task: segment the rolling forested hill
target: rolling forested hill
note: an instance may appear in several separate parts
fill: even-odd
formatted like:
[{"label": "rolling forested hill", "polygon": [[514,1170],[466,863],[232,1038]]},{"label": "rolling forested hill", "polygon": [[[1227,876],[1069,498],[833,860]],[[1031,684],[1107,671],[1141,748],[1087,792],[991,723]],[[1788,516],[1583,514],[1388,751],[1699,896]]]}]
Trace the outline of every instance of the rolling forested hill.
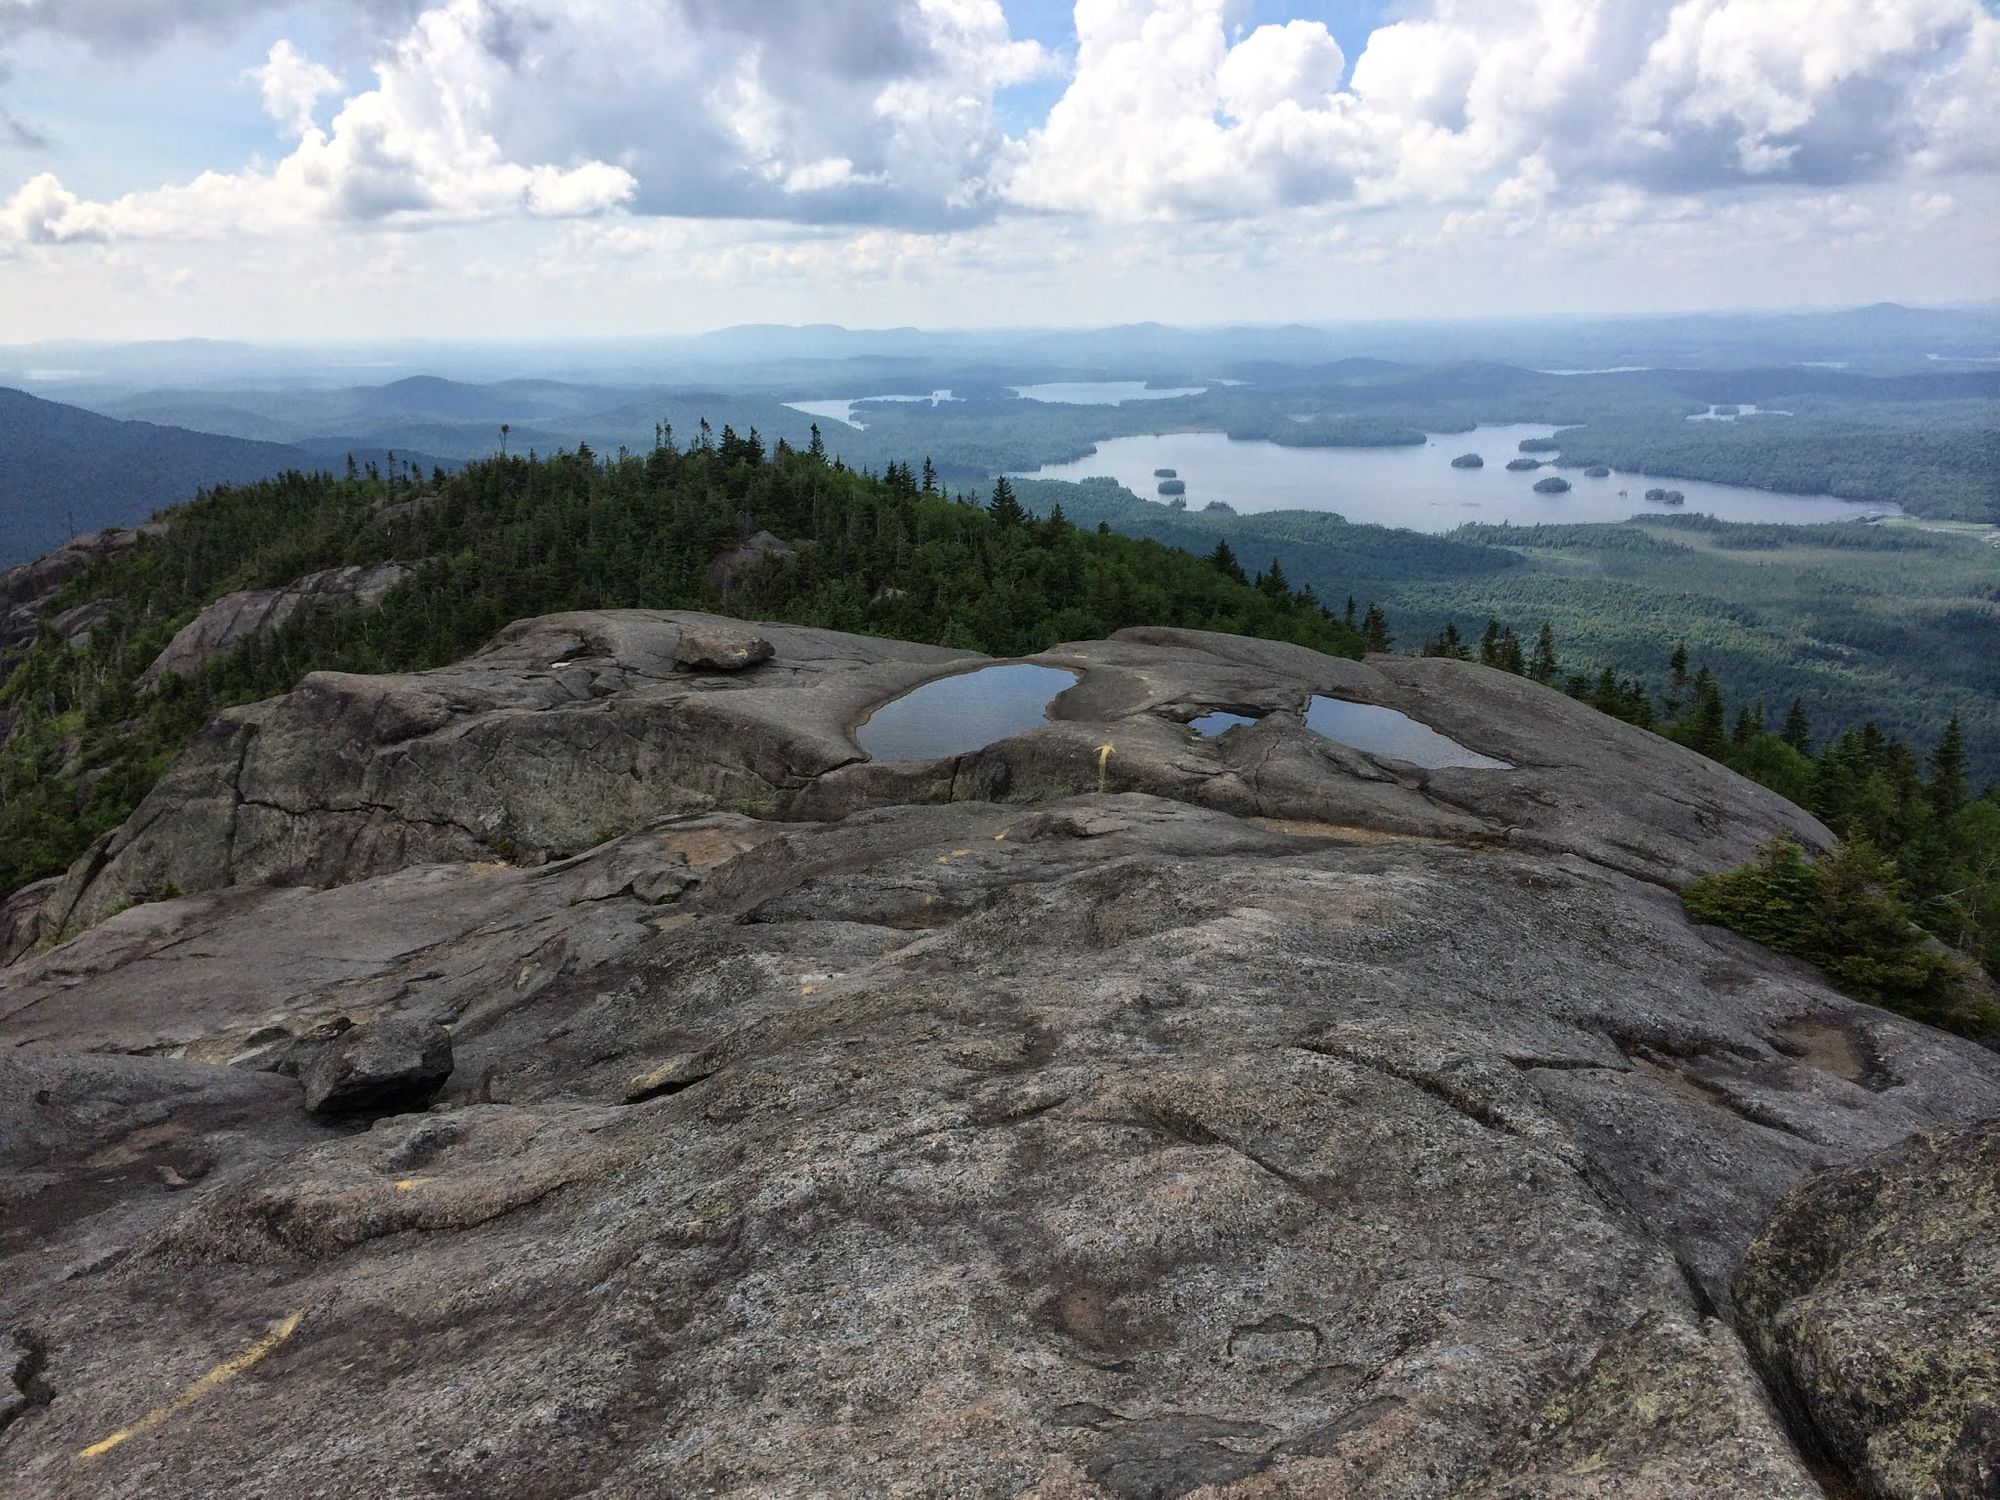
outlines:
[{"label": "rolling forested hill", "polygon": [[0,567],[41,554],[77,533],[136,522],[207,487],[250,481],[314,463],[305,453],[292,447],[137,421],[120,421],[0,386]]}]

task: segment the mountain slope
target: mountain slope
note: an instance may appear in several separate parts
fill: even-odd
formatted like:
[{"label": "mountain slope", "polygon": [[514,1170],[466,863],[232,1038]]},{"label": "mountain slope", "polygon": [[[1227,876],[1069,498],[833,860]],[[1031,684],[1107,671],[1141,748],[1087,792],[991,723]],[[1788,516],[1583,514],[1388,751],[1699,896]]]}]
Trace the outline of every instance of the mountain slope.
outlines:
[{"label": "mountain slope", "polygon": [[305,453],[291,447],[133,421],[121,421],[0,386],[0,567],[29,559],[58,545],[73,534],[136,522],[209,486],[257,480],[289,469],[315,466]]},{"label": "mountain slope", "polygon": [[[1740,1278],[1761,1224],[1815,1167],[1850,1167],[1919,1130],[2000,1112],[2000,1056],[1831,992],[1808,971],[1687,916],[1664,884],[1730,864],[1777,827],[1826,842],[1798,809],[1688,752],[1509,675],[1454,661],[1336,660],[1286,643],[1147,629],[1040,653],[1077,682],[1024,731],[941,760],[868,760],[849,726],[883,701],[981,663],[971,652],[769,625],[735,672],[709,665],[743,622],[645,609],[520,621],[470,660],[420,675],[326,675],[221,719],[77,886],[102,926],[0,976],[0,1280],[22,1350],[4,1445],[17,1489],[40,1496],[320,1494],[1030,1496],[1043,1500],[1748,1496],[1820,1500],[1774,1388],[1849,1415],[1842,1489],[1872,1460],[1939,1484],[1981,1439],[1977,1423],[1912,1433],[1871,1395],[1877,1370],[1935,1369],[1924,1333],[1959,1330],[1970,1361],[1992,1282],[1931,1267],[1940,1223],[1991,1238],[1992,1196],[1967,1172],[1922,1203],[1878,1193],[1908,1226],[1884,1244],[1869,1205],[1843,1194],[1848,1236],[1928,1320],[1868,1327],[1866,1364],[1793,1359],[1771,1336],[1798,1276]],[[1406,713],[1509,767],[1436,769],[1376,760],[1316,735],[1300,713],[1315,693]],[[1840,1260],[1794,1212],[1777,1271]],[[330,1112],[321,1087],[342,1070],[379,1090],[362,1113]],[[1265,716],[1210,740],[1182,720],[1224,706]],[[167,873],[193,893],[118,912]]]}]

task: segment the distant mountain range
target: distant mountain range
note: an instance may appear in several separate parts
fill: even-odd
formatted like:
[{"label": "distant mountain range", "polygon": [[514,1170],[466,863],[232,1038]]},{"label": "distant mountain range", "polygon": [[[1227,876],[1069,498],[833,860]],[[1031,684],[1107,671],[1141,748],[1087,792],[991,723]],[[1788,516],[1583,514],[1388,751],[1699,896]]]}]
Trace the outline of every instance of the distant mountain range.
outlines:
[{"label": "distant mountain range", "polygon": [[[361,463],[382,461],[383,448],[331,439],[295,444],[104,415],[0,386],[0,568],[39,556],[77,534],[138,523],[164,507],[186,501],[205,488],[253,481],[292,469],[332,469],[343,465],[350,452]],[[406,456],[428,469],[439,460],[414,451]],[[218,414],[200,403],[188,403],[205,418]],[[218,419],[203,426],[232,426]]]},{"label": "distant mountain range", "polygon": [[0,566],[37,556],[77,533],[138,522],[164,506],[186,500],[204,487],[255,480],[292,468],[318,466],[302,449],[138,421],[121,421],[0,386]]}]

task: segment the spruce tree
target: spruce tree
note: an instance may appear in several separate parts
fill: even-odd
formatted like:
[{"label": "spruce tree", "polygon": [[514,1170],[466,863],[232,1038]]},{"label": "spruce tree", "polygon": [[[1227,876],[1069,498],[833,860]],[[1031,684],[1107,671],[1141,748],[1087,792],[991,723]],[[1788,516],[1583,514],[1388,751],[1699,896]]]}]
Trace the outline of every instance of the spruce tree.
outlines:
[{"label": "spruce tree", "polygon": [[1956,710],[1951,716],[1946,731],[1931,755],[1929,793],[1934,811],[1940,819],[1949,819],[1956,815],[1967,801],[1966,780],[1966,759],[1962,721]]},{"label": "spruce tree", "polygon": [[1706,680],[1706,668],[1695,683],[1695,694],[1690,714],[1687,735],[1687,744],[1700,753],[1714,759],[1720,759],[1727,745],[1727,718],[1722,694],[1712,680]]},{"label": "spruce tree", "polygon": [[1527,674],[1533,681],[1545,685],[1552,683],[1560,671],[1555,646],[1555,642],[1551,624],[1545,620],[1541,626]]},{"label": "spruce tree", "polygon": [[1489,615],[1480,643],[1479,656],[1481,663],[1490,667],[1498,665],[1499,645],[1501,634],[1501,627],[1497,617]]},{"label": "spruce tree", "polygon": [[1795,698],[1787,715],[1781,736],[1784,742],[1802,755],[1812,755],[1810,723],[1801,699]]},{"label": "spruce tree", "polygon": [[1496,653],[1495,665],[1500,669],[1514,675],[1524,675],[1524,662],[1520,639],[1509,627],[1503,632]]},{"label": "spruce tree", "polygon": [[1004,527],[1018,526],[1027,520],[1026,513],[1016,497],[1008,479],[1003,475],[996,479],[991,499],[987,507],[988,512],[997,523]]},{"label": "spruce tree", "polygon": [[1372,652],[1387,653],[1393,648],[1394,641],[1386,622],[1386,617],[1378,604],[1371,602],[1364,615],[1361,631],[1368,650]]},{"label": "spruce tree", "polygon": [[1226,539],[1221,539],[1209,557],[1210,563],[1227,578],[1236,583],[1247,583],[1247,577]]}]

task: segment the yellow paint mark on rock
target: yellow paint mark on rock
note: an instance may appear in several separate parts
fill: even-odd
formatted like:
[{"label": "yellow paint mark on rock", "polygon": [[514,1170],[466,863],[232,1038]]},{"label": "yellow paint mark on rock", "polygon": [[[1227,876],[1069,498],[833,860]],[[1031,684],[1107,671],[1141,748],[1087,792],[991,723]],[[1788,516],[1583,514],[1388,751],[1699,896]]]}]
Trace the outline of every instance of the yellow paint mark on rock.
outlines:
[{"label": "yellow paint mark on rock", "polygon": [[411,1192],[429,1179],[419,1177],[402,1179],[395,1182],[394,1187],[397,1192],[404,1193]]},{"label": "yellow paint mark on rock", "polygon": [[815,993],[819,986],[815,984],[806,984],[801,986],[800,992],[801,996],[809,996]]},{"label": "yellow paint mark on rock", "polygon": [[93,1459],[167,1422],[269,1355],[296,1331],[305,1316],[302,1310],[293,1313],[272,1326],[265,1336],[240,1354],[208,1371],[175,1399],[155,1408],[129,1427],[118,1430],[106,1438],[81,1450],[78,1459]]},{"label": "yellow paint mark on rock", "polygon": [[1108,763],[1115,751],[1115,744],[1108,742],[1098,748],[1099,788],[1100,795],[1107,790],[1108,780]]}]

